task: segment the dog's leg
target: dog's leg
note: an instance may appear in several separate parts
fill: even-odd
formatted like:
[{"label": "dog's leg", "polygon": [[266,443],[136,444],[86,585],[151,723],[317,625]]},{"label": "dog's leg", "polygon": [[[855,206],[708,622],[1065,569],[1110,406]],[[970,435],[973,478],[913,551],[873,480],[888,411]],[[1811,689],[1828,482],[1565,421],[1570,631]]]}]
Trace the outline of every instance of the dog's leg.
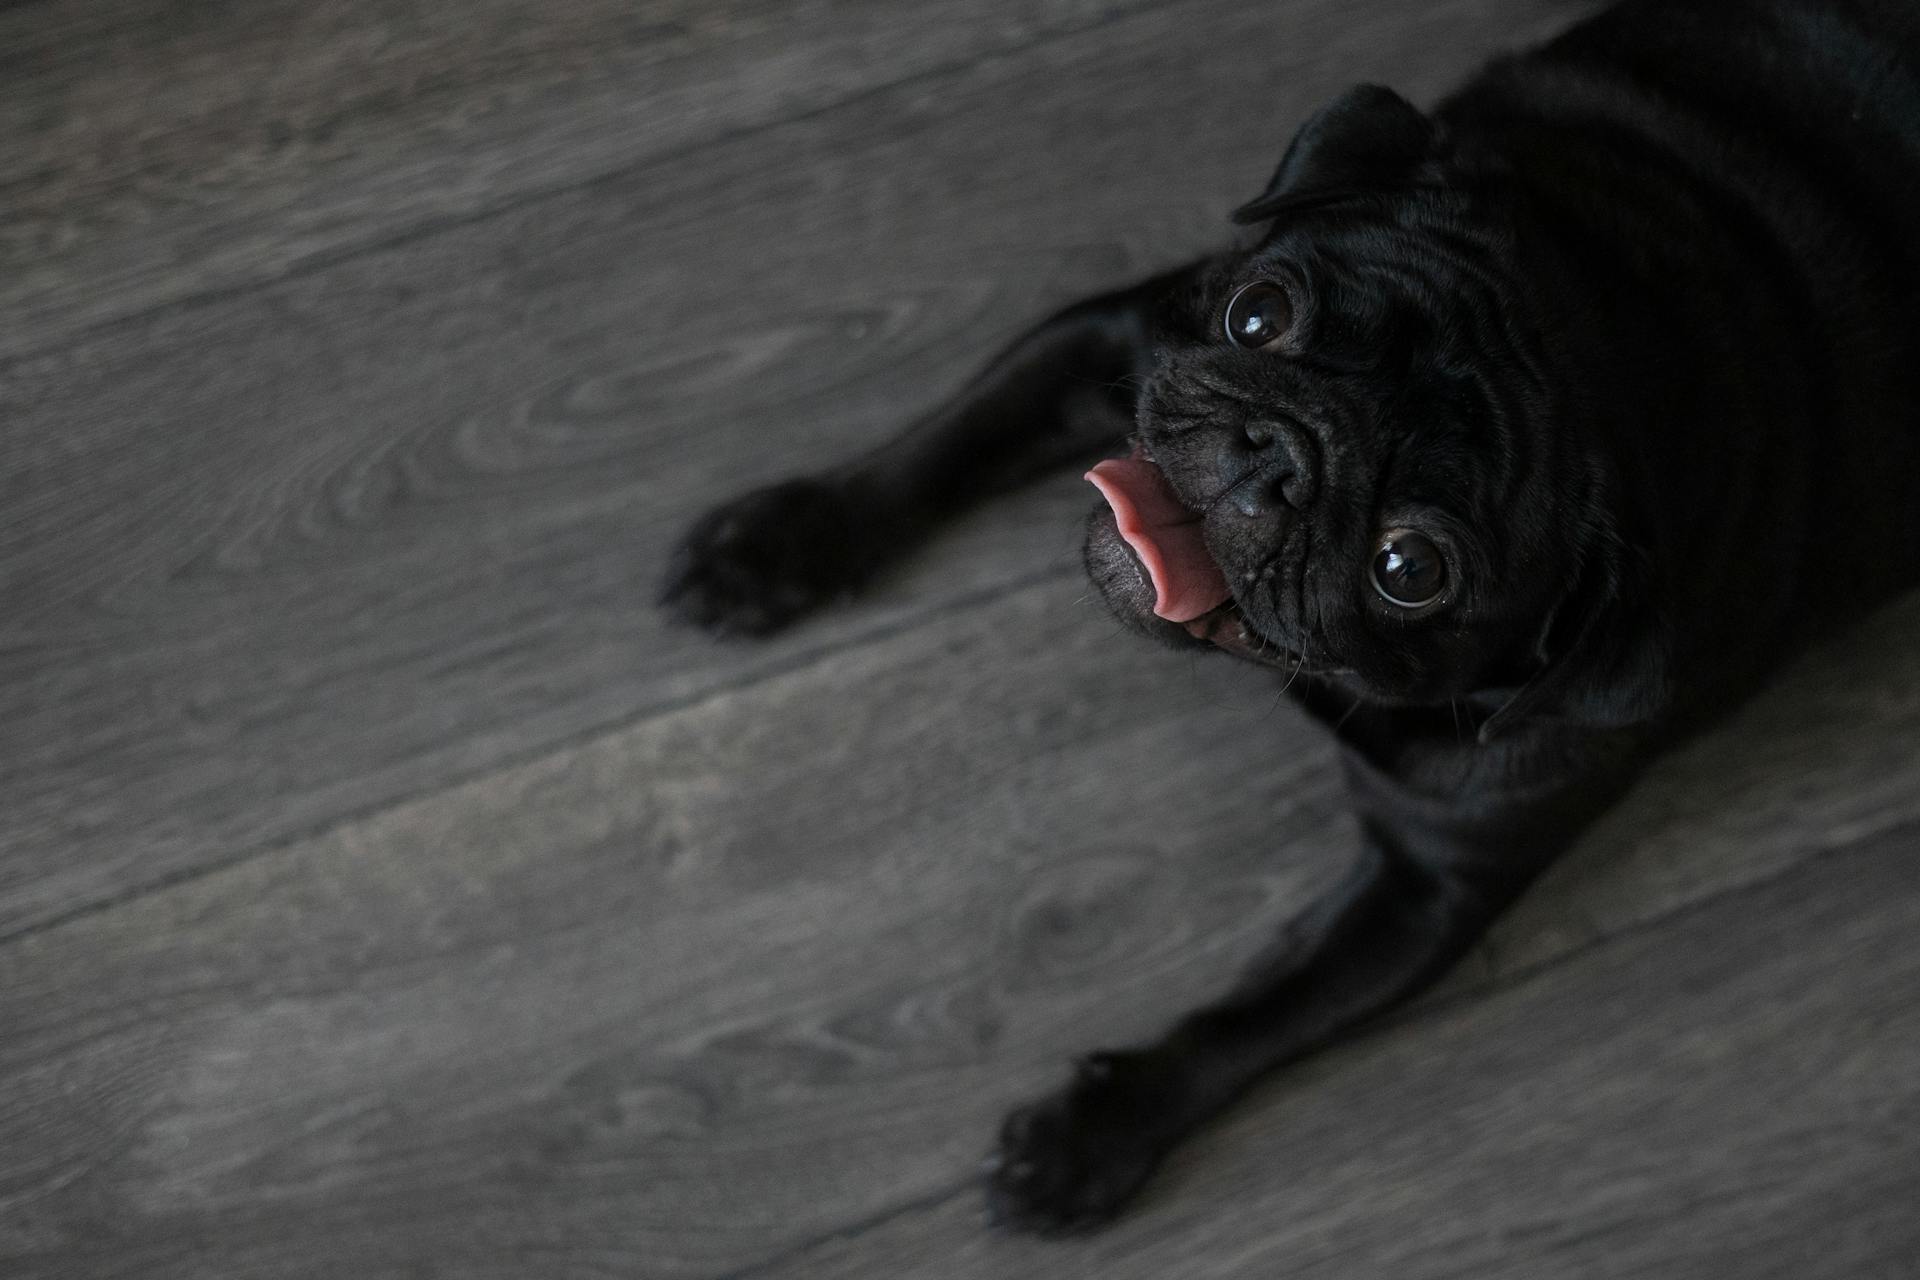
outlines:
[{"label": "dog's leg", "polygon": [[1012,342],[959,396],[875,451],[838,468],[750,492],[707,513],[692,526],[672,558],[661,601],[688,620],[718,631],[754,634],[772,632],[831,599],[847,594],[969,504],[1116,446],[1132,428],[1135,380],[1150,368],[1149,314],[1157,299],[1188,273],[1180,270],[1068,307]]},{"label": "dog's leg", "polygon": [[1418,993],[1446,972],[1618,786],[1617,776],[1580,779],[1562,791],[1498,813],[1474,811],[1457,824],[1435,816],[1431,802],[1396,805],[1382,780],[1355,779],[1366,839],[1362,861],[1348,880],[1292,923],[1226,998],[1185,1018],[1159,1040],[1143,1047],[1091,1055],[1079,1062],[1067,1087],[1010,1115],[987,1173],[989,1212],[1002,1225],[1048,1233],[1095,1226],[1118,1210],[1180,1139],[1232,1102],[1265,1073],[1340,1037],[1362,1022]]}]

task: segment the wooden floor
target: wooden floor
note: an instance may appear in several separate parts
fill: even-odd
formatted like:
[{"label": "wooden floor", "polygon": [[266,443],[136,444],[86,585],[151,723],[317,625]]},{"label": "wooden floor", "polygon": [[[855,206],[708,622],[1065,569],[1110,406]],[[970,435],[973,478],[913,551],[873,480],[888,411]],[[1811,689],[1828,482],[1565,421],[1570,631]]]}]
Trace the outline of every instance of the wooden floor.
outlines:
[{"label": "wooden floor", "polygon": [[1134,1215],[1103,1236],[1049,1245],[985,1231],[971,1178],[1000,1112],[1056,1079],[1068,1054],[1146,1033],[1210,991],[1350,856],[1328,752],[1257,671],[1154,651],[1114,633],[1075,569],[1084,487],[1069,476],[976,516],[868,599],[766,645],[718,645],[663,624],[650,593],[675,529],[720,495],[874,440],[949,390],[995,344],[1042,310],[1217,244],[1308,106],[1356,79],[1384,79],[1429,100],[1481,56],[1569,21],[1577,0],[956,0],[930,7],[885,0],[253,0],[12,0],[0,22],[0,1277],[1357,1277],[1916,1277],[1920,1264],[1920,599],[1909,599],[1800,664],[1731,724],[1677,756],[1561,866],[1440,993],[1356,1043],[1288,1072],[1174,1162]]}]

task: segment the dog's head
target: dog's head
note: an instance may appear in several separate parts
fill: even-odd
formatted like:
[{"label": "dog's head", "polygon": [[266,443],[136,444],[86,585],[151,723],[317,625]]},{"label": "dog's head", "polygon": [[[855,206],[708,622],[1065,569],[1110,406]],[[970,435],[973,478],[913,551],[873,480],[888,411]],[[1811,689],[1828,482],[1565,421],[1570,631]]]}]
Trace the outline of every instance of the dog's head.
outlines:
[{"label": "dog's head", "polygon": [[1427,117],[1387,90],[1363,86],[1340,98],[1301,130],[1266,192],[1235,216],[1267,228],[1253,248],[1221,257],[1164,305],[1156,324],[1157,366],[1141,392],[1133,457],[1105,462],[1090,475],[1109,500],[1091,519],[1087,564],[1119,616],[1177,644],[1212,643],[1249,657],[1321,673],[1381,702],[1431,705],[1488,688],[1536,688],[1547,667],[1579,658],[1616,568],[1598,474],[1571,427],[1550,320],[1504,204],[1455,169],[1444,139]]}]

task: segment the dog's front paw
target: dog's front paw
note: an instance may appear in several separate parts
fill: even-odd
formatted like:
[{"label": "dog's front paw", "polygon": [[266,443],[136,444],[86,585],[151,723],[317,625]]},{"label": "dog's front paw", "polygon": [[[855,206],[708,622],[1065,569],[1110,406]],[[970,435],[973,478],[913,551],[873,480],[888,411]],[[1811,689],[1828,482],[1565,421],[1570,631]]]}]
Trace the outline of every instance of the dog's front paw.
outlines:
[{"label": "dog's front paw", "polygon": [[1178,1136],[1177,1100],[1167,1068],[1152,1055],[1141,1053],[1098,1053],[1081,1060],[1067,1088],[1012,1113],[1004,1123],[996,1152],[988,1159],[987,1196],[989,1217],[996,1225],[1048,1235],[1089,1229],[1108,1220],[1138,1191]]},{"label": "dog's front paw", "polygon": [[872,521],[843,485],[827,480],[804,477],[756,490],[715,508],[695,522],[674,552],[660,595],[660,603],[689,622],[725,634],[766,635],[859,586],[880,561]]}]

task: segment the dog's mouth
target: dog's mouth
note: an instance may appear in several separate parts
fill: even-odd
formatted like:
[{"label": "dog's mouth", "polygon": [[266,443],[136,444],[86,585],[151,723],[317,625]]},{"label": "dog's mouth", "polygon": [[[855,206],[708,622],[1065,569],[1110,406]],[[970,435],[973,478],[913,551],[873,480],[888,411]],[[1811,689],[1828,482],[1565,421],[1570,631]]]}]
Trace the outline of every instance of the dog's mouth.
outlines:
[{"label": "dog's mouth", "polygon": [[1190,627],[1232,600],[1225,576],[1205,545],[1201,516],[1181,503],[1160,466],[1149,457],[1143,446],[1136,444],[1130,457],[1104,460],[1086,474],[1110,506],[1120,535],[1144,568],[1155,594],[1151,611],[1163,620]]},{"label": "dog's mouth", "polygon": [[1223,572],[1205,544],[1202,515],[1181,503],[1162,469],[1137,441],[1130,456],[1102,461],[1085,475],[1107,501],[1117,533],[1152,590],[1151,612],[1158,618],[1181,627],[1193,638],[1254,662],[1288,669],[1299,666],[1299,658],[1261,636],[1240,611]]}]

